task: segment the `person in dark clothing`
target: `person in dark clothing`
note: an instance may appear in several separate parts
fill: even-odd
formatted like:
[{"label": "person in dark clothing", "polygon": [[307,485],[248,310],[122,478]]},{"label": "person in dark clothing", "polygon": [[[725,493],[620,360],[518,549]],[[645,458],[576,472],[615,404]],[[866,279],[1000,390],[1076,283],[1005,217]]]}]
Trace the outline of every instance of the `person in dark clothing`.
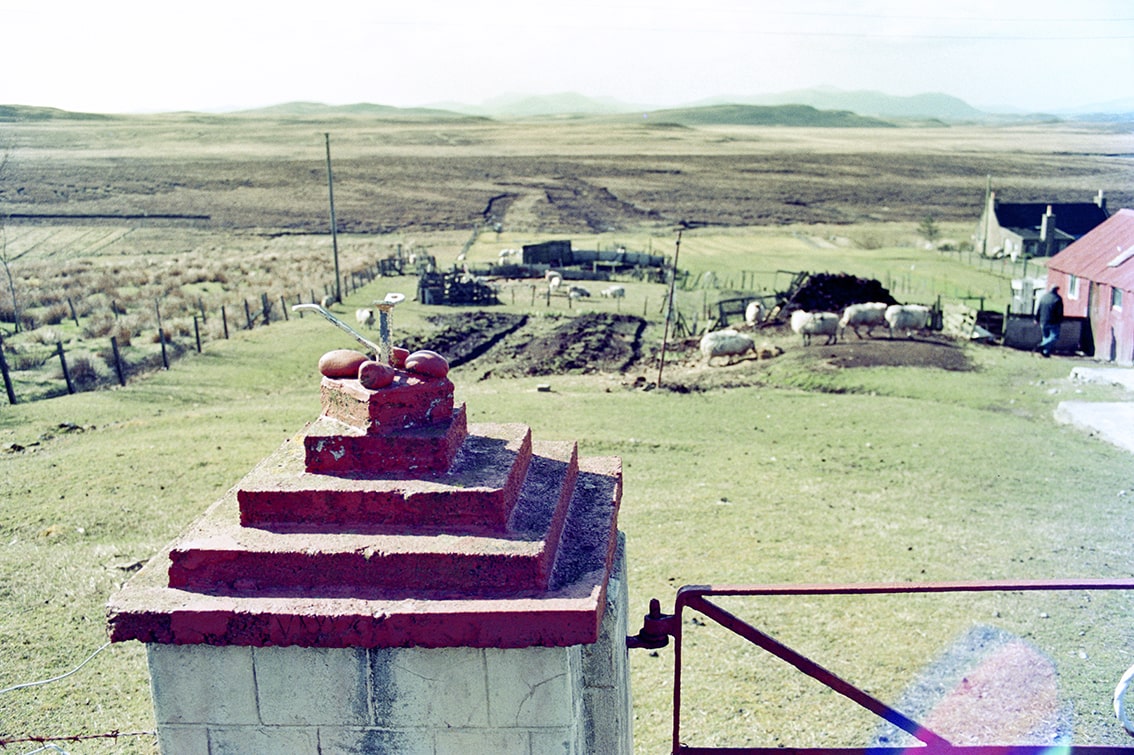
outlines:
[{"label": "person in dark clothing", "polygon": [[1053,286],[1039,301],[1037,311],[1037,317],[1041,330],[1041,340],[1038,347],[1044,357],[1050,357],[1052,349],[1059,338],[1063,316],[1063,301],[1059,293],[1059,286]]}]

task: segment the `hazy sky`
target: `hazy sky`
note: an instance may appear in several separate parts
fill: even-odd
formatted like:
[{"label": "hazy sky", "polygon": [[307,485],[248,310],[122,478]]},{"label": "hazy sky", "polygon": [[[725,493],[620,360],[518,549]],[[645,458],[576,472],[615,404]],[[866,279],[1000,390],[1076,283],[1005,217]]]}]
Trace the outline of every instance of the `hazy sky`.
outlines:
[{"label": "hazy sky", "polygon": [[1034,110],[1054,110],[1134,97],[1134,4],[1129,0],[601,0],[326,0],[315,2],[218,0],[0,0],[0,46],[5,62],[0,79],[0,102],[99,112],[233,109],[304,100],[338,104],[363,102],[409,107],[448,100],[474,104],[508,93],[549,94],[570,91],[646,105],[676,105],[720,95],[754,95],[822,85],[906,95],[935,91],[956,95],[977,106],[1002,105]]}]

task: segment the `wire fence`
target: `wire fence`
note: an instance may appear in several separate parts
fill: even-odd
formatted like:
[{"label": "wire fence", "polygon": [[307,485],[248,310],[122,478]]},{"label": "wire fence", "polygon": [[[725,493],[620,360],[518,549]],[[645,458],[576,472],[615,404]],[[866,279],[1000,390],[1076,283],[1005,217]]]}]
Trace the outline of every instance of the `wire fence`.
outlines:
[{"label": "wire fence", "polygon": [[[64,735],[25,735],[6,737],[0,737],[0,750],[6,750],[12,745],[25,744],[41,746],[22,755],[30,755],[41,752],[54,752],[67,754],[65,750],[54,743],[78,743],[91,740],[118,740],[125,737],[156,737],[156,731],[140,731],[130,732],[110,731],[110,732]],[[61,681],[75,675],[109,647],[111,643],[107,642],[102,645],[71,670],[50,678],[13,685],[0,690],[0,696],[21,690],[50,684]]]},{"label": "wire fence", "polygon": [[[135,302],[128,307],[113,299],[104,309],[89,309],[69,298],[65,303],[66,327],[60,322],[28,332],[17,340],[0,332],[0,373],[9,405],[127,384],[130,379],[160,369],[169,369],[175,360],[192,351],[201,353],[209,341],[228,340],[234,331],[252,329],[291,319],[291,305],[309,302],[330,304],[337,297],[334,283],[326,283],[322,287],[294,293],[264,292],[251,297],[232,298],[210,309],[201,297],[192,302],[182,297],[157,299],[148,304]],[[383,266],[378,263],[343,275],[339,290],[346,296],[383,274]],[[64,330],[70,330],[71,322],[83,337],[68,340],[70,349],[64,344]]]}]

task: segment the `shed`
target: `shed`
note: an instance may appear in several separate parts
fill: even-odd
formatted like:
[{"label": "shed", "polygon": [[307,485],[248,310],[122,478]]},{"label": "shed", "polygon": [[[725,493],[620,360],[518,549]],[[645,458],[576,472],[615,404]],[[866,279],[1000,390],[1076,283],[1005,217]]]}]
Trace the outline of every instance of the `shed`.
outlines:
[{"label": "shed", "polygon": [[1016,258],[1051,257],[1091,231],[1109,217],[1104,194],[1100,189],[1093,202],[1051,203],[1016,203],[1000,202],[994,192],[990,192],[980,221],[974,235],[975,247],[983,256]]},{"label": "shed", "polygon": [[1048,285],[1059,285],[1064,299],[1064,312],[1067,317],[1081,317],[1087,319],[1095,357],[1125,365],[1134,365],[1134,209],[1123,208],[1048,261]]}]

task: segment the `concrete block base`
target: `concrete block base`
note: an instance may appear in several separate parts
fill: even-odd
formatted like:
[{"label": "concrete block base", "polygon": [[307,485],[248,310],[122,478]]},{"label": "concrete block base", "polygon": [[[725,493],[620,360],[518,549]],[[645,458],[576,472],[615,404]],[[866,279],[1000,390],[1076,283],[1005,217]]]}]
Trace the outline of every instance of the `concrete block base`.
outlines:
[{"label": "concrete block base", "polygon": [[628,665],[626,653],[627,607],[624,548],[620,541],[598,643],[563,647],[493,648],[359,648],[271,647],[147,644],[154,707],[162,753],[290,753],[296,755],[384,753],[424,754],[493,752],[503,755],[591,754],[631,755],[632,745]]}]

